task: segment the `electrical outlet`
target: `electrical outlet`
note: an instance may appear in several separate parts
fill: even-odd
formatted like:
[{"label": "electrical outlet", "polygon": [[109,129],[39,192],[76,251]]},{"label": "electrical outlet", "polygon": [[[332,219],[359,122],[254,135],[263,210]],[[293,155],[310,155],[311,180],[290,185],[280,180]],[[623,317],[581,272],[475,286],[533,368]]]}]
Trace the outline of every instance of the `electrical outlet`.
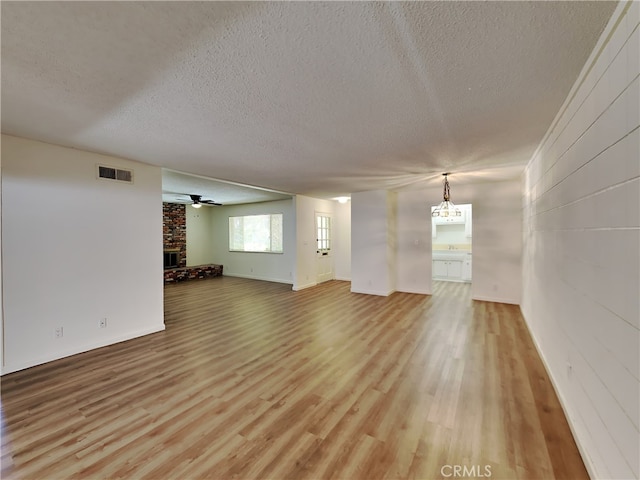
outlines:
[{"label": "electrical outlet", "polygon": [[61,326],[57,327],[56,326],[55,333],[55,338],[62,338],[63,336],[63,327]]},{"label": "electrical outlet", "polygon": [[107,326],[107,318],[101,318],[99,322],[99,327],[102,328],[106,328]]}]

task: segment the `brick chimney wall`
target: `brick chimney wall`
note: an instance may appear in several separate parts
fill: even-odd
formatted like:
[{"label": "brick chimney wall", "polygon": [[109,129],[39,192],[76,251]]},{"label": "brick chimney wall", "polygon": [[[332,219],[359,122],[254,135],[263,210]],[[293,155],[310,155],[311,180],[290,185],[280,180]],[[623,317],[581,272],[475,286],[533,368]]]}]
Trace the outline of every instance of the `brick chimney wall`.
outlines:
[{"label": "brick chimney wall", "polygon": [[175,249],[179,250],[179,258],[178,267],[186,267],[186,206],[183,204],[176,204],[163,202],[163,245],[164,250]]}]

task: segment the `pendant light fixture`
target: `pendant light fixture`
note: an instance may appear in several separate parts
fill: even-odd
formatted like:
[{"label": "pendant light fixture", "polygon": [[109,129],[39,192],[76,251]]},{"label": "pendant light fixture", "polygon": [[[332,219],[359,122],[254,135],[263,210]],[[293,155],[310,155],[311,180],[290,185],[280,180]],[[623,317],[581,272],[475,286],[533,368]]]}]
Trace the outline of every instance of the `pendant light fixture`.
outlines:
[{"label": "pendant light fixture", "polygon": [[450,201],[450,189],[448,180],[447,176],[451,173],[443,173],[444,178],[443,185],[444,185],[443,200],[432,212],[432,217],[444,217],[461,216],[462,212]]}]

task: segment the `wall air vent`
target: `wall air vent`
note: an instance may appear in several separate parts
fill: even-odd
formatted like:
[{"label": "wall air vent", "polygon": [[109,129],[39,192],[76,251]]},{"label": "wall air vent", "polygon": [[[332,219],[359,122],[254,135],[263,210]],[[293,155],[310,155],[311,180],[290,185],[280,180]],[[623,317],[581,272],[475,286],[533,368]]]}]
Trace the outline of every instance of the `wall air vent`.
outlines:
[{"label": "wall air vent", "polygon": [[112,167],[101,165],[97,165],[98,169],[98,178],[119,181],[129,183],[133,183],[133,170],[119,169]]}]

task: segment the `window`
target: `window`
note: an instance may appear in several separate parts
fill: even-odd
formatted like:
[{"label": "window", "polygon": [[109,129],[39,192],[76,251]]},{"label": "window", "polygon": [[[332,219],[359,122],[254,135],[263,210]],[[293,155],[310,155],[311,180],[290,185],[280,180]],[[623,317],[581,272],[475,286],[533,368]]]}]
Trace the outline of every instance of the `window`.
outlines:
[{"label": "window", "polygon": [[269,214],[265,215],[256,215],[233,217],[229,217],[229,250],[243,252],[256,252],[279,253],[283,253],[283,214]]},{"label": "window", "polygon": [[320,253],[325,254],[329,252],[331,248],[331,217],[319,214],[316,215],[317,239],[317,252]]}]

